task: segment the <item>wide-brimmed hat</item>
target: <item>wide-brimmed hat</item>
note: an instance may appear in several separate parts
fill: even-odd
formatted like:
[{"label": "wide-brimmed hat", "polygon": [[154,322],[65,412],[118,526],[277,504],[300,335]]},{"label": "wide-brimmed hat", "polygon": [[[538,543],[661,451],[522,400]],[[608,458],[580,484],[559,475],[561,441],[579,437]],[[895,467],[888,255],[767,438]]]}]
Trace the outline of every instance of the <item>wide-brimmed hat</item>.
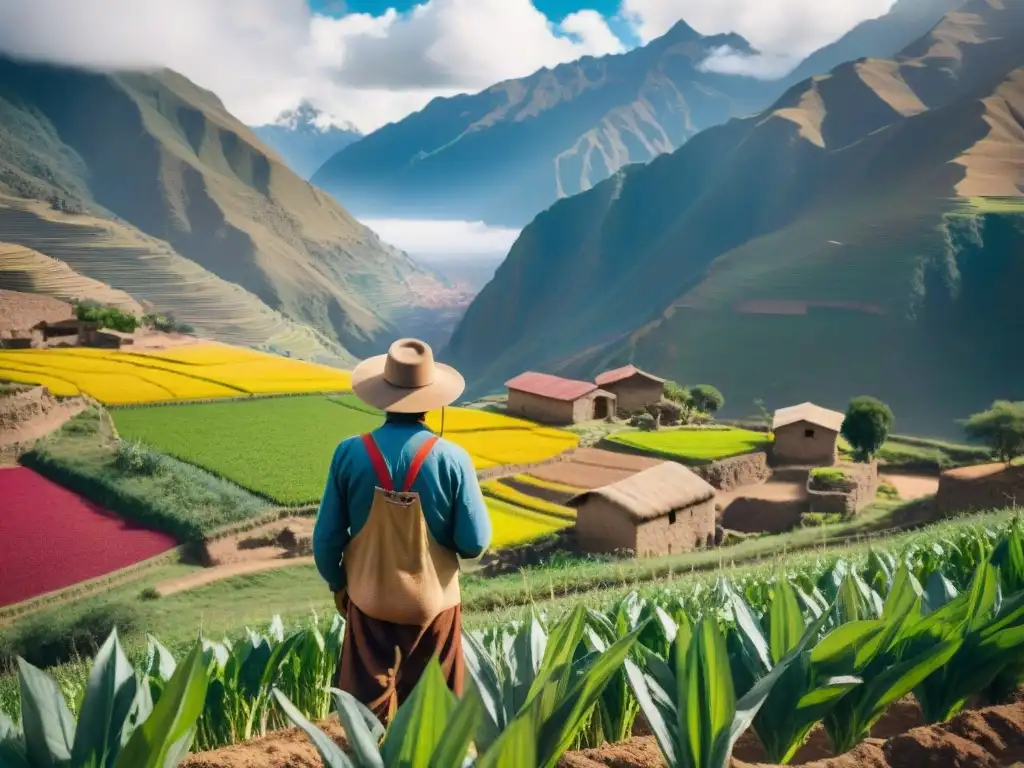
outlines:
[{"label": "wide-brimmed hat", "polygon": [[387,412],[404,413],[420,413],[438,409],[454,402],[465,390],[465,381],[461,374],[450,366],[435,362],[431,347],[425,342],[411,337],[395,341],[390,347],[387,354],[368,358],[357,365],[352,374],[352,388],[357,397],[366,403]]}]

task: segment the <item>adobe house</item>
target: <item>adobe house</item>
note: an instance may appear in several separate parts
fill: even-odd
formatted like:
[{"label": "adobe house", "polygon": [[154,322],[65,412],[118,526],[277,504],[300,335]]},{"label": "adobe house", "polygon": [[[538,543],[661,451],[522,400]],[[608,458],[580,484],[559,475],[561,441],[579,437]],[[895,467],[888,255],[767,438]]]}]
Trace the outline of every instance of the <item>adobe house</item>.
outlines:
[{"label": "adobe house", "polygon": [[533,372],[525,372],[505,383],[508,390],[508,399],[506,410],[508,414],[551,425],[565,425],[605,418],[610,414],[614,414],[616,407],[615,396],[601,389],[594,383],[562,378],[557,376]]},{"label": "adobe house", "polygon": [[643,371],[632,365],[606,371],[595,378],[597,386],[616,396],[618,409],[629,412],[642,410],[648,405],[659,402],[663,397],[665,380]]},{"label": "adobe house", "polygon": [[772,428],[774,433],[773,456],[776,464],[814,466],[831,465],[836,461],[838,436],[845,417],[843,413],[826,409],[808,402],[776,410]]},{"label": "adobe house", "polygon": [[590,553],[612,553],[626,550],[640,557],[664,555],[689,551],[699,546],[713,546],[716,526],[715,489],[688,468],[675,462],[664,462],[615,483],[578,494],[566,503],[577,510],[575,529],[577,542],[582,551]]}]

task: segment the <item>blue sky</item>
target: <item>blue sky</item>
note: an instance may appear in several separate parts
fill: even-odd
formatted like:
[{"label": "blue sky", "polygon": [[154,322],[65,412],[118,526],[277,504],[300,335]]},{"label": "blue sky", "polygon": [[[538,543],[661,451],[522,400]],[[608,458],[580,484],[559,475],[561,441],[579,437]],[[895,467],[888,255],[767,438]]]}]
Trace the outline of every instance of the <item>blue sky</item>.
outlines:
[{"label": "blue sky", "polygon": [[[607,17],[615,14],[619,7],[619,0],[535,0],[534,5],[554,22],[559,22],[570,13],[586,9],[595,10]],[[311,0],[310,4],[314,11],[335,13],[340,8],[346,7],[350,12],[368,13],[372,15],[379,15],[388,7],[392,7],[399,11],[405,11],[417,4],[417,0],[344,0]]]}]

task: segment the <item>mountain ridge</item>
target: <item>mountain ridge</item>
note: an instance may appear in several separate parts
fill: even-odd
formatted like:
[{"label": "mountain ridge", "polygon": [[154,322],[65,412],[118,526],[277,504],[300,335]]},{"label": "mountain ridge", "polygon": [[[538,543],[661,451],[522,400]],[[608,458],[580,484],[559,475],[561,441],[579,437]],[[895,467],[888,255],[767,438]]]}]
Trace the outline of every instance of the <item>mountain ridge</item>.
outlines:
[{"label": "mountain ridge", "polygon": [[292,170],[302,178],[308,180],[332,155],[362,138],[364,134],[350,123],[341,126],[316,124],[325,115],[307,102],[303,102],[296,109],[282,111],[272,123],[251,127],[256,136],[265,144],[275,151]]}]

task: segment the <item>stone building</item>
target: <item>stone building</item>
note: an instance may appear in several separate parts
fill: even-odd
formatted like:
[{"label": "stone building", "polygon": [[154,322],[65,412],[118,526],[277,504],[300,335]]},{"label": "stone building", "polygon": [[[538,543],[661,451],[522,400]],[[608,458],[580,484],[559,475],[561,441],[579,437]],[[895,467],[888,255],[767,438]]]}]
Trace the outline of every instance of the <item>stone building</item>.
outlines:
[{"label": "stone building", "polygon": [[808,466],[832,465],[837,457],[837,443],[840,430],[845,417],[843,413],[829,410],[807,402],[802,404],[780,409],[775,412],[773,422],[774,442],[772,450],[775,463]]},{"label": "stone building", "polygon": [[689,551],[699,546],[713,546],[716,526],[715,489],[685,466],[674,462],[664,462],[615,483],[575,495],[566,503],[577,509],[576,534],[577,542],[583,552],[598,553],[631,552],[638,556],[657,556]]},{"label": "stone building", "polygon": [[652,404],[659,402],[663,398],[665,381],[630,365],[600,373],[595,380],[597,386],[615,395],[618,409],[629,412],[639,411]]},{"label": "stone building", "polygon": [[569,379],[542,373],[526,372],[506,382],[508,390],[507,414],[551,425],[565,425],[606,418],[610,414],[614,414],[616,407],[615,396],[601,389],[594,383]]}]

